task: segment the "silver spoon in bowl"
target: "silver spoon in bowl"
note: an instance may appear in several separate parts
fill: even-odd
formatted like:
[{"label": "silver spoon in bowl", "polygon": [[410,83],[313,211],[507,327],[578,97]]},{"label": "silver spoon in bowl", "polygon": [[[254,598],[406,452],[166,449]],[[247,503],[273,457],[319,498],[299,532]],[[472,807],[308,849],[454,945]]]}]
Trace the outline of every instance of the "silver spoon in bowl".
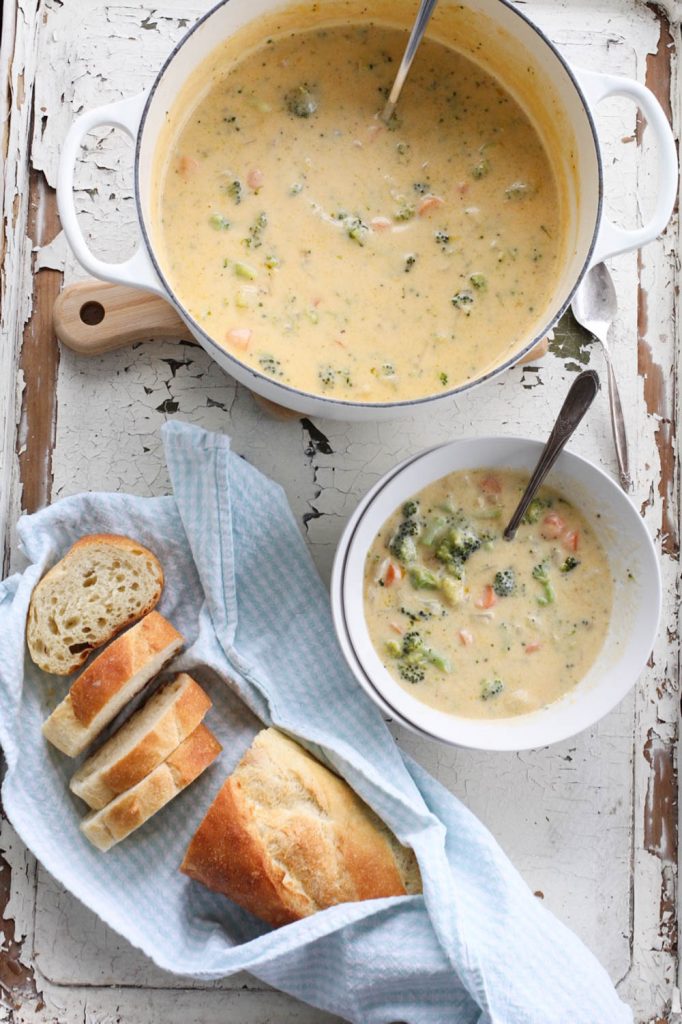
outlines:
[{"label": "silver spoon in bowl", "polygon": [[583,279],[574,295],[571,307],[575,320],[601,343],[607,369],[609,402],[614,440],[621,485],[626,492],[631,491],[631,482],[627,441],[622,405],[607,338],[609,330],[617,311],[617,297],[611,276],[605,264],[601,262],[591,268]]},{"label": "silver spoon in bowl", "polygon": [[385,106],[381,114],[381,118],[385,123],[389,122],[393,114],[401,92],[418,48],[436,4],[438,0],[422,0],[403,56]]},{"label": "silver spoon in bowl", "polygon": [[581,372],[571,386],[555,422],[554,426],[522,497],[503,534],[504,538],[509,541],[513,540],[521,520],[534,496],[569,439],[581,421],[595,398],[600,386],[599,378],[595,370]]}]

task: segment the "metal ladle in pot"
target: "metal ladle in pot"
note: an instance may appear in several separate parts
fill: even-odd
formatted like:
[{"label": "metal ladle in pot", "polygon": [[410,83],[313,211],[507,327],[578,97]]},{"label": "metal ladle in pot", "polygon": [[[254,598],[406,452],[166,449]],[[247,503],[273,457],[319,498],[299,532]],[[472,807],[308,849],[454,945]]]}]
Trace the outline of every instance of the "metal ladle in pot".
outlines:
[{"label": "metal ladle in pot", "polygon": [[387,101],[381,115],[382,120],[386,123],[390,121],[416,53],[436,4],[438,0],[422,0],[402,59]]},{"label": "metal ladle in pot", "polygon": [[599,377],[595,371],[590,370],[580,373],[573,383],[562,406],[550,435],[517,508],[503,534],[505,540],[513,540],[522,518],[535,494],[595,398],[600,386]]}]

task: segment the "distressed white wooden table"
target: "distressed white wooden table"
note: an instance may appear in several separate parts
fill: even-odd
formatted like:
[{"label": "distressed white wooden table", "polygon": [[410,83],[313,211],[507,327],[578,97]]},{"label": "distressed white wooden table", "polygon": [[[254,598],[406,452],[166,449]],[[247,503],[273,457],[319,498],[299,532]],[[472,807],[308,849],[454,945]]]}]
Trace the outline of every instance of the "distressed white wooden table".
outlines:
[{"label": "distressed white wooden table", "polygon": [[[159,438],[161,422],[173,416],[232,434],[236,450],[283,484],[322,574],[327,576],[338,537],[359,496],[396,461],[421,447],[462,434],[497,432],[543,435],[572,374],[588,363],[600,370],[601,358],[570,325],[562,325],[544,361],[509,373],[439,412],[427,412],[401,422],[358,426],[300,420],[276,424],[196,346],[157,340],[89,361],[58,349],[50,328],[51,305],[60,287],[80,274],[60,237],[53,190],[60,142],[75,113],[146,87],[172,44],[207,5],[201,0],[161,0],[157,7],[130,0],[5,0],[0,57],[2,152],[4,161],[0,360],[0,526],[6,572],[21,565],[12,534],[17,515],[80,489],[119,489],[144,495],[164,493],[168,485]],[[612,262],[620,306],[614,346],[632,448],[637,502],[660,547],[665,587],[664,623],[649,668],[632,694],[595,729],[556,747],[518,755],[479,753],[441,748],[394,729],[397,740],[469,805],[493,831],[534,890],[598,954],[640,1022],[677,1022],[677,929],[678,556],[679,533],[675,306],[678,286],[677,233],[673,223],[663,241]],[[67,894],[42,870],[4,821],[0,841],[0,913],[4,939],[0,951],[0,1022],[201,1022],[322,1024],[332,1018],[260,986],[245,975],[207,986],[162,973]],[[679,4],[661,5],[634,0],[530,0],[524,6],[571,60],[586,67],[628,75],[650,84],[678,126]],[[135,241],[130,145],[118,132],[106,131],[83,150],[77,173],[77,204],[94,249],[109,259],[129,255]],[[609,213],[632,225],[649,209],[656,182],[648,132],[625,101],[610,100],[600,108]],[[605,393],[575,442],[574,448],[614,471]]]}]

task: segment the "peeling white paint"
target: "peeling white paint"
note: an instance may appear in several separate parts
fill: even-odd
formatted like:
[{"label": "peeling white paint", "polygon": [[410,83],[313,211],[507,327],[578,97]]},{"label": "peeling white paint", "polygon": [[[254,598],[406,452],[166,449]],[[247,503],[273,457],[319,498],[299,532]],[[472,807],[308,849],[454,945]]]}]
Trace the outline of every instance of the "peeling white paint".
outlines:
[{"label": "peeling white paint", "polygon": [[[499,838],[532,887],[594,949],[635,1009],[638,1024],[664,1014],[676,984],[677,960],[664,941],[670,911],[660,914],[661,893],[675,894],[676,866],[647,849],[643,837],[651,768],[641,752],[652,729],[669,741],[678,724],[677,562],[663,558],[666,629],[657,643],[653,664],[636,689],[600,726],[563,745],[520,755],[493,755],[440,748],[395,730],[400,743],[465,800]],[[274,425],[241,387],[226,377],[199,347],[158,341],[88,361],[64,351],[59,370],[59,411],[54,459],[54,498],[85,489],[120,489],[142,494],[161,494],[169,487],[157,430],[173,415],[233,435],[235,449],[283,484],[322,573],[328,575],[336,541],[359,496],[404,455],[459,435],[502,432],[544,436],[573,373],[565,360],[550,354],[536,367],[519,368],[436,413],[430,411],[400,422],[362,425],[315,422],[328,440],[327,452],[297,420]],[[195,990],[155,969],[40,871],[35,891],[30,859],[12,842],[7,853],[15,868],[13,909],[36,964],[48,1007],[25,1021],[183,1020],[258,1022],[320,1024],[328,1018],[273,993],[237,990],[246,978]],[[76,2],[23,0],[13,69],[35,84],[36,115],[31,160],[54,184],[60,143],[75,113],[143,89],[183,30],[209,4],[164,0],[163,7],[140,6],[139,0]],[[524,6],[575,64],[644,79],[647,55],[656,49],[659,31],[654,11],[638,0],[532,0]],[[5,210],[18,194],[21,214],[5,260],[2,331],[14,344],[0,346],[0,415],[6,463],[0,466],[0,514],[13,515],[18,505],[14,451],[17,399],[13,384],[14,355],[30,299],[30,241],[24,240],[28,113],[16,111],[12,121],[12,156],[5,184]],[[130,143],[120,133],[108,130],[89,140],[76,167],[76,203],[86,235],[100,256],[121,260],[135,245]],[[612,261],[620,308],[612,339],[636,471],[636,502],[647,502],[646,519],[655,535],[662,515],[656,435],[660,417],[648,414],[637,361],[637,259],[631,254]],[[631,226],[649,210],[656,187],[646,131],[643,150],[622,140],[634,134],[634,109],[626,101],[608,101],[597,112],[604,147],[610,216]],[[645,250],[641,280],[649,296],[647,339],[666,386],[667,417],[675,415],[676,340],[672,326],[677,276],[674,232]],[[605,395],[575,440],[574,449],[615,471]],[[40,266],[64,269],[68,282],[82,275],[60,236],[37,255]],[[673,90],[677,124],[679,117],[676,65]],[[677,19],[682,5],[668,2],[664,7]],[[601,356],[593,349],[589,364],[602,370]],[[2,484],[8,475],[14,483],[9,493]],[[676,481],[673,514],[678,523]]]}]

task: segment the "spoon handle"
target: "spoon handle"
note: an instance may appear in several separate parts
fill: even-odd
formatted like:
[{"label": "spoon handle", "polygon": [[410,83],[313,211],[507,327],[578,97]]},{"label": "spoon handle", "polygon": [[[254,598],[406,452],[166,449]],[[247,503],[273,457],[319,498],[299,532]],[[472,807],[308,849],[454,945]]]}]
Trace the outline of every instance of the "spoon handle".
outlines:
[{"label": "spoon handle", "polygon": [[608,392],[613,434],[621,486],[626,493],[630,492],[632,483],[629,468],[629,458],[624,416],[617,381],[608,349],[604,346],[604,351],[608,377]]},{"label": "spoon handle", "polygon": [[599,390],[599,377],[595,371],[590,370],[580,373],[571,386],[550,435],[524,493],[503,535],[506,540],[512,540],[525,513],[532,499],[569,439],[583,418]]},{"label": "spoon handle", "polygon": [[395,109],[397,102],[418,48],[436,4],[438,0],[421,0],[420,7],[414,24],[402,59],[387,101],[381,115],[383,122],[388,123]]}]

